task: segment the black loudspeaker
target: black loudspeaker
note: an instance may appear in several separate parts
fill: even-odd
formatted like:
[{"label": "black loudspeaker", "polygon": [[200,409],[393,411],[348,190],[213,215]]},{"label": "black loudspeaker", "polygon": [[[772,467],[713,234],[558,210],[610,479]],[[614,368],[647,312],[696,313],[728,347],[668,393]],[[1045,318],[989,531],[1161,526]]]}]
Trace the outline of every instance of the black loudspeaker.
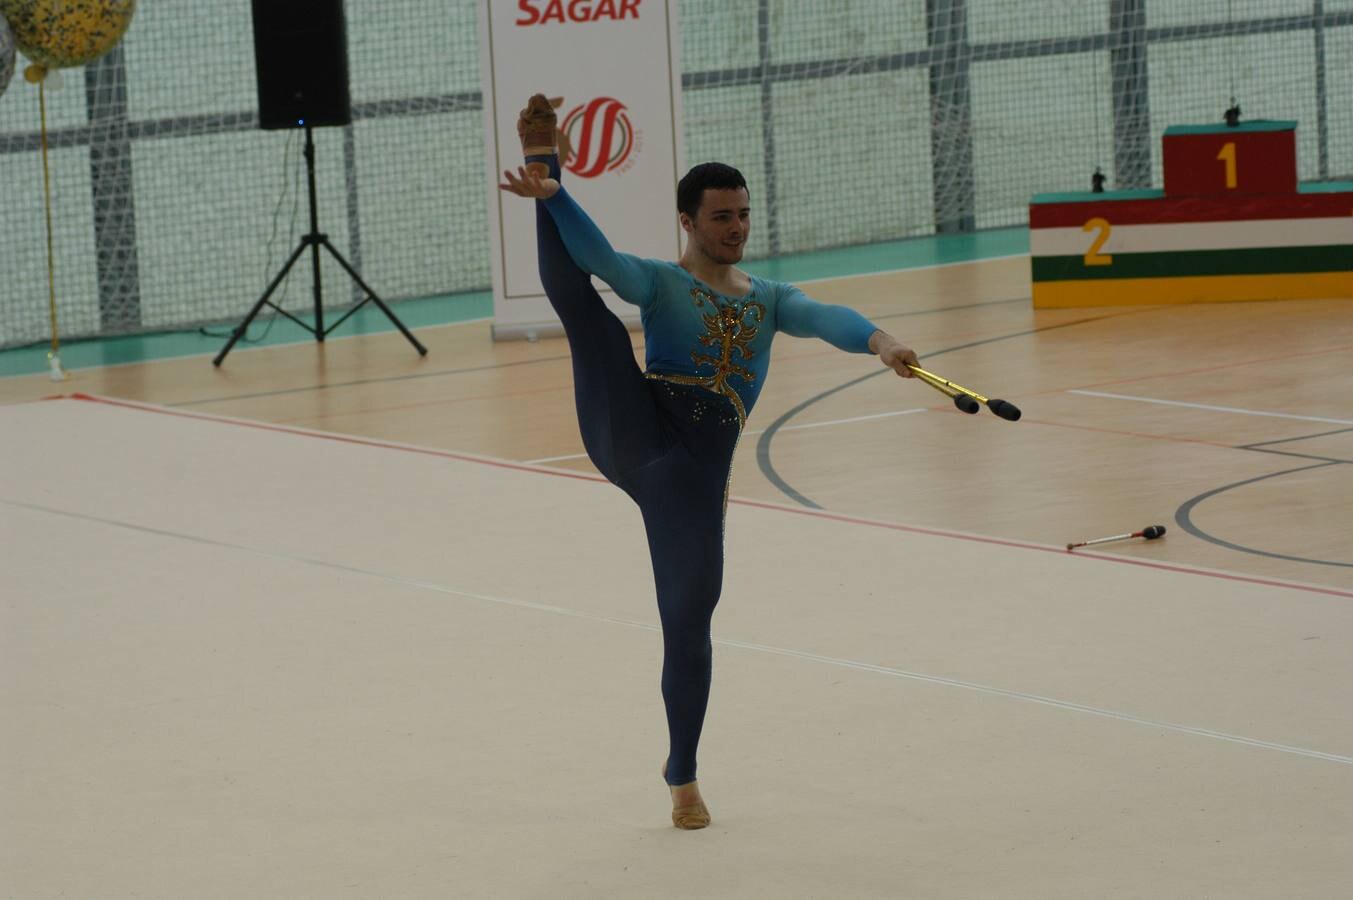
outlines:
[{"label": "black loudspeaker", "polygon": [[351,116],[343,0],[252,0],[260,126],[264,129],[281,129],[316,126],[342,126],[351,123]]}]

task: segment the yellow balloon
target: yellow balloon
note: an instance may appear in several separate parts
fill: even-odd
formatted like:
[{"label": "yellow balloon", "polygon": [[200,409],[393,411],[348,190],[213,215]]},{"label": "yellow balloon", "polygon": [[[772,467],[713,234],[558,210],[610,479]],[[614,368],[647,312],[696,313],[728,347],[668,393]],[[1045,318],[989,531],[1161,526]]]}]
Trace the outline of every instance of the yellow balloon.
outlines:
[{"label": "yellow balloon", "polygon": [[33,62],[50,69],[81,66],[105,54],[117,44],[129,26],[135,10],[136,0],[0,0],[0,11],[8,21],[19,50]]}]

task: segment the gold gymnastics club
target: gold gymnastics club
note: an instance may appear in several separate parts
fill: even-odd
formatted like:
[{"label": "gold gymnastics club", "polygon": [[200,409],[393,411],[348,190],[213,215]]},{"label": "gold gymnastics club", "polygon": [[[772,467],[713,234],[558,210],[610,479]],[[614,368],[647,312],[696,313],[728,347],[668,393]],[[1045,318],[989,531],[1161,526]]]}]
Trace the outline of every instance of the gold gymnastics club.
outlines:
[{"label": "gold gymnastics club", "polygon": [[954,400],[955,406],[961,411],[968,414],[974,414],[979,411],[980,405],[974,398],[951,387],[942,379],[937,380],[928,373],[914,366],[908,365],[919,379],[931,387]]},{"label": "gold gymnastics club", "polygon": [[1022,414],[1019,408],[1013,404],[1001,399],[990,399],[918,366],[908,364],[908,368],[930,386],[953,399],[956,407],[965,413],[974,414],[979,410],[979,404],[985,405],[995,414],[1004,419],[1011,421],[1018,421]]}]

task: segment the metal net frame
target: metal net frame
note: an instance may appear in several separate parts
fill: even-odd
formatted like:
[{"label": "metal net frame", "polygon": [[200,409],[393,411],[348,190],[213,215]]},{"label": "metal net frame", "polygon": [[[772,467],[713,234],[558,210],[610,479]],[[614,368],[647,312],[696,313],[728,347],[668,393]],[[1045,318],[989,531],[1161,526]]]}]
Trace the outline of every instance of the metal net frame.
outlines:
[{"label": "metal net frame", "polygon": [[[688,163],[718,158],[742,168],[751,188],[754,223],[748,258],[1024,224],[1034,192],[1089,190],[1097,168],[1111,190],[1161,184],[1159,138],[1168,125],[1219,121],[1234,96],[1245,117],[1298,119],[1299,177],[1305,181],[1353,181],[1353,0],[822,0],[681,0],[684,130]],[[144,3],[121,45],[92,65],[64,72],[64,88],[47,94],[58,308],[63,339],[188,329],[236,321],[260,292],[305,225],[296,133],[258,130],[251,19],[246,5]],[[348,0],[346,7],[353,124],[316,130],[321,227],[383,298],[392,301],[488,289],[490,277],[475,0]],[[36,89],[16,78],[0,101],[0,180],[5,238],[0,242],[0,348],[43,342],[50,337]],[[309,272],[291,274],[280,305],[303,316],[310,296]],[[359,297],[337,269],[322,273],[336,307]]]}]

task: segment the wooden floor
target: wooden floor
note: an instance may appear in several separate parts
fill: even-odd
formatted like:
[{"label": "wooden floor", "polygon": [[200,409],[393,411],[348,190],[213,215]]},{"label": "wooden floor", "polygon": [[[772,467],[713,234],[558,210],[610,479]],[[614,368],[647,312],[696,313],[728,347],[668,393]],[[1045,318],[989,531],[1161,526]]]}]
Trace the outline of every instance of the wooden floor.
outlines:
[{"label": "wooden floor", "polygon": [[[714,621],[715,687],[701,747],[700,780],[716,820],[699,833],[673,830],[658,767],[667,739],[658,688],[661,646],[645,542],[634,507],[581,459],[564,342],[492,344],[486,322],[419,330],[427,359],[392,335],[236,351],[218,371],[207,356],[78,372],[60,386],[38,376],[0,381],[0,546],[7,548],[0,611],[0,897],[194,897],[888,898],[1332,898],[1353,880],[1353,729],[1347,686],[1353,678],[1353,343],[1349,301],[1031,311],[1025,258],[809,284],[812,295],[853,305],[917,348],[930,369],[1023,407],[1021,422],[961,414],[931,389],[818,343],[779,337],[766,387],[739,448],[728,520],[725,591]],[[1109,544],[1068,556],[1065,542],[1137,529],[1164,523],[1165,539]],[[57,393],[95,395],[98,401],[25,402]]]},{"label": "wooden floor", "polygon": [[[777,336],[770,375],[740,446],[732,488],[736,497],[809,506],[911,525],[1056,545],[1166,524],[1166,539],[1106,544],[1097,550],[1153,561],[1353,589],[1353,453],[1353,301],[1341,300],[1036,311],[1030,308],[1027,258],[1006,259],[819,282],[808,286],[816,298],[850,304],[917,349],[927,367],[981,392],[1018,403],[1025,414],[1019,423],[958,413],[939,393],[884,372],[871,357],[844,354],[818,342]],[[566,342],[493,343],[486,321],[419,331],[431,353],[422,359],[396,334],[234,352],[219,371],[204,357],[81,371],[59,386],[40,376],[0,379],[0,403],[79,391],[219,414],[588,471],[573,411]]]}]

